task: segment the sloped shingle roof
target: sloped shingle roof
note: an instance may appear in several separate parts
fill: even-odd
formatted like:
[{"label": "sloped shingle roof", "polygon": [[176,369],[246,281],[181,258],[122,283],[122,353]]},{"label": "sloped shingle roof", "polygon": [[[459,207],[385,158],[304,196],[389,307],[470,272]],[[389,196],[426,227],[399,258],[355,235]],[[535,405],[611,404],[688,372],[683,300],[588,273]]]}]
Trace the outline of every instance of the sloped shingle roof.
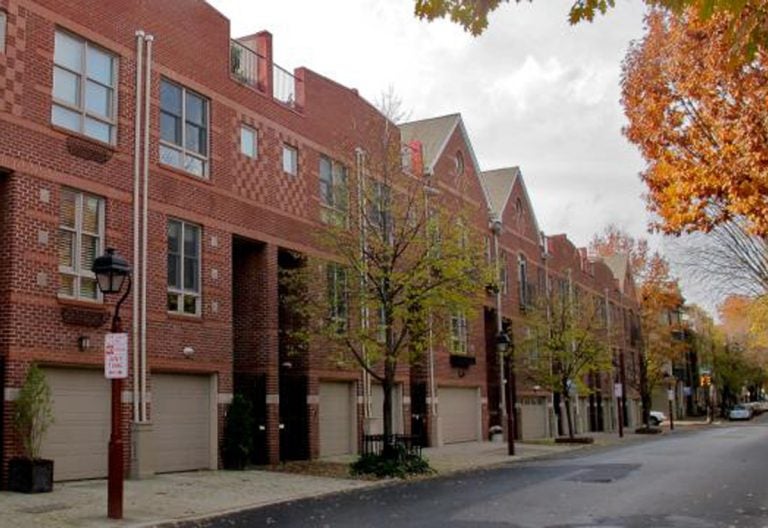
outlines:
[{"label": "sloped shingle roof", "polygon": [[620,289],[624,291],[626,277],[629,265],[629,261],[628,256],[624,253],[618,253],[610,256],[600,257],[612,272],[615,278],[619,281]]},{"label": "sloped shingle roof", "polygon": [[401,124],[399,127],[401,131],[401,137],[404,142],[409,143],[414,140],[419,140],[422,144],[425,167],[432,169],[448,140],[461,119],[460,114],[451,114],[449,115]]},{"label": "sloped shingle roof", "polygon": [[480,175],[480,181],[487,198],[491,215],[496,218],[500,218],[512,192],[515,183],[520,176],[520,171],[518,167],[512,167],[483,172]]}]

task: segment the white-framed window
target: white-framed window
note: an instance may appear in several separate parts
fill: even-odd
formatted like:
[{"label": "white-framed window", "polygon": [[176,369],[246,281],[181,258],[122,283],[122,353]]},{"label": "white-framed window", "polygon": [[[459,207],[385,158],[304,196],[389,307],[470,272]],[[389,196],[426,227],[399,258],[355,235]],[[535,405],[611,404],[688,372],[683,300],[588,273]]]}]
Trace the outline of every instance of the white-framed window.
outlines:
[{"label": "white-framed window", "polygon": [[338,333],[342,333],[346,332],[348,325],[348,292],[347,273],[344,267],[335,263],[329,263],[326,268],[327,274],[327,297],[329,309],[329,317],[332,324],[334,324]]},{"label": "white-framed window", "polygon": [[518,257],[518,273],[519,295],[520,307],[527,307],[529,303],[528,280],[528,266],[526,257],[521,254]]},{"label": "white-framed window", "polygon": [[0,10],[0,53],[5,53],[6,42],[7,26],[7,15],[5,11]]},{"label": "white-framed window", "polygon": [[333,223],[337,225],[345,225],[347,220],[348,210],[348,187],[347,168],[343,165],[325,156],[321,156],[319,164],[319,177],[320,201],[323,208],[321,211],[323,221],[327,223]]},{"label": "white-framed window", "polygon": [[283,170],[284,172],[294,176],[298,174],[298,150],[297,148],[287,144],[283,144],[282,157]]},{"label": "white-framed window", "polygon": [[454,159],[455,169],[456,176],[460,176],[464,174],[465,166],[464,157],[462,151],[457,151]]},{"label": "white-framed window", "polygon": [[466,316],[463,312],[459,312],[452,315],[450,321],[450,345],[451,353],[457,355],[468,355],[468,326]]},{"label": "white-framed window", "polygon": [[53,85],[51,120],[54,125],[74,131],[103,142],[114,144],[116,132],[116,110],[117,60],[115,56],[94,44],[58,29],[55,33],[54,50]]},{"label": "white-framed window", "polygon": [[[375,228],[382,230],[386,229],[392,231],[392,192],[390,186],[380,181],[372,181],[368,208],[369,224]],[[381,232],[382,237],[386,234]]]},{"label": "white-framed window", "polygon": [[60,197],[60,216],[58,236],[59,270],[59,287],[58,292],[61,297],[84,300],[97,301],[101,298],[94,275],[91,269],[95,258],[103,253],[104,237],[104,199],[99,197],[76,190],[63,188]]},{"label": "white-framed window", "polygon": [[240,150],[242,154],[250,158],[258,158],[258,134],[256,130],[242,124],[240,131]]},{"label": "white-framed window", "polygon": [[206,98],[184,87],[166,79],[162,79],[160,87],[160,135],[159,158],[161,163],[177,167],[197,176],[205,178],[208,176],[209,102]]},{"label": "white-framed window", "polygon": [[501,250],[499,254],[499,274],[500,286],[502,294],[506,295],[509,291],[509,273],[508,266],[507,255],[505,251]]},{"label": "white-framed window", "polygon": [[168,312],[192,315],[200,315],[201,307],[201,230],[200,226],[179,220],[171,219],[168,223],[168,243],[167,247],[168,269],[168,285],[167,306]]}]

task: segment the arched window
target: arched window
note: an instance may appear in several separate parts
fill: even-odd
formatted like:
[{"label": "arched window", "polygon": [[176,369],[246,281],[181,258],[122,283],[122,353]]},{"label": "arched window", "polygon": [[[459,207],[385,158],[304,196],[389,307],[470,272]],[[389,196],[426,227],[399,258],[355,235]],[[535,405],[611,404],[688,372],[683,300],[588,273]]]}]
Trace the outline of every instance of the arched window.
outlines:
[{"label": "arched window", "polygon": [[459,176],[463,175],[465,169],[465,165],[463,153],[459,150],[457,151],[454,159],[456,176]]}]

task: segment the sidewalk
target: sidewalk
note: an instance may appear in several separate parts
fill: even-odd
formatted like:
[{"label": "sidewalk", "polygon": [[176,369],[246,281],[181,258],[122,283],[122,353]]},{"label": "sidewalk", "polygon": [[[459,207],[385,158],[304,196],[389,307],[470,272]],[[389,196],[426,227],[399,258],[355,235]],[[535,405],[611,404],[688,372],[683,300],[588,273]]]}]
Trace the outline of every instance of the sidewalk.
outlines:
[{"label": "sidewalk", "polygon": [[[153,526],[162,523],[206,517],[269,504],[380,485],[382,481],[368,481],[256,470],[241,471],[205,471],[164,475],[141,481],[125,481],[124,521],[109,521],[106,517],[106,481],[98,480],[55,484],[53,493],[34,495],[0,492],[0,528],[30,526],[43,528],[116,526],[127,527]],[[488,467],[583,449],[589,445],[555,444],[549,441],[516,444],[516,456],[508,457],[506,443],[476,442],[424,449],[424,454],[439,474]],[[614,433],[590,433],[595,439],[595,445],[609,445],[636,440],[655,438],[628,432],[622,440]],[[328,459],[335,462],[353,461],[353,455]]]}]

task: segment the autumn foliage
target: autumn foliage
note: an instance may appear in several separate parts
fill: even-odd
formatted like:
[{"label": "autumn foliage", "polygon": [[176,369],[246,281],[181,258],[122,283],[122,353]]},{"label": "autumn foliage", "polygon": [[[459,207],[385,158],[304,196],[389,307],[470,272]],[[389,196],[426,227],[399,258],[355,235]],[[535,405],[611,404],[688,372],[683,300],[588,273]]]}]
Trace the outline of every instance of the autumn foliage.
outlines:
[{"label": "autumn foliage", "polygon": [[634,238],[612,224],[606,228],[603,233],[595,236],[590,245],[590,249],[599,256],[606,257],[618,254],[627,254],[634,277],[638,280],[638,300],[640,304],[640,322],[643,347],[639,360],[640,377],[637,381],[637,388],[640,393],[643,410],[644,423],[648,424],[653,389],[660,383],[671,365],[682,358],[683,349],[680,340],[674,338],[678,323],[672,315],[680,312],[684,303],[677,280],[671,276],[669,264],[665,257],[656,251],[651,251],[647,241],[641,238]]},{"label": "autumn foliage", "polygon": [[[768,3],[763,0],[645,0],[646,5],[664,9],[677,16],[683,15],[689,10],[702,20],[707,20],[716,14],[726,15],[730,18],[729,31],[730,45],[734,58],[751,59],[758,48],[763,47],[768,35]],[[430,21],[442,18],[447,18],[460,25],[468,32],[475,36],[482,34],[488,26],[489,13],[512,0],[415,0],[415,13],[417,17]],[[583,21],[592,22],[597,15],[605,14],[616,5],[615,0],[574,0],[567,14],[569,23],[576,24]],[[514,0],[515,4],[523,0]]]},{"label": "autumn foliage", "polygon": [[[768,58],[764,51],[758,50],[751,61],[745,64],[734,63],[731,51],[733,40],[733,22],[729,14],[721,13],[703,21],[693,11],[678,18],[657,10],[647,16],[647,34],[643,40],[633,45],[625,61],[622,82],[622,100],[629,123],[625,130],[626,137],[639,148],[648,165],[641,175],[648,187],[648,208],[658,217],[653,226],[667,233],[707,231],[734,218],[743,219],[755,234],[768,234],[768,68]],[[748,10],[740,15],[749,18]]]}]

